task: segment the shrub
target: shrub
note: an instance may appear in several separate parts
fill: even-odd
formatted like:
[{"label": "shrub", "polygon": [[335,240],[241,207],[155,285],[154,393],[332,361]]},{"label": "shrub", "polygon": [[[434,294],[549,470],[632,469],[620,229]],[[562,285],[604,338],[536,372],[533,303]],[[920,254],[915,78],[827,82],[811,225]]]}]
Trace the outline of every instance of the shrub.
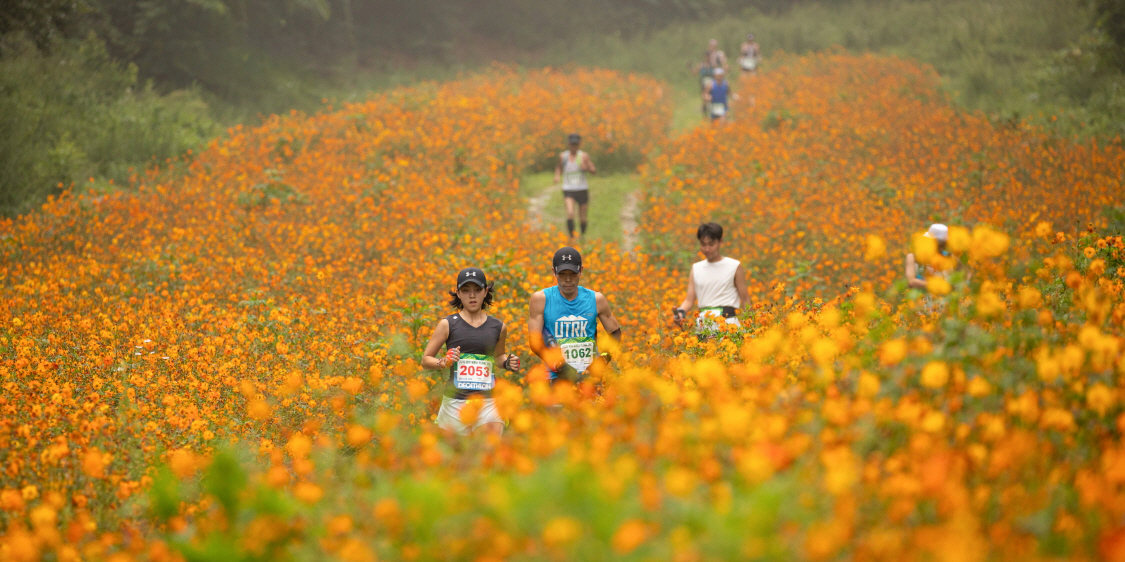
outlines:
[{"label": "shrub", "polygon": [[206,105],[195,91],[178,91],[162,96],[149,84],[138,83],[136,67],[117,64],[107,54],[102,43],[93,36],[81,42],[59,42],[47,53],[37,50],[23,35],[9,35],[0,42],[0,214],[11,215],[27,211],[63,189],[95,177],[119,184],[127,184],[134,169],[178,155],[201,144],[218,132]]}]

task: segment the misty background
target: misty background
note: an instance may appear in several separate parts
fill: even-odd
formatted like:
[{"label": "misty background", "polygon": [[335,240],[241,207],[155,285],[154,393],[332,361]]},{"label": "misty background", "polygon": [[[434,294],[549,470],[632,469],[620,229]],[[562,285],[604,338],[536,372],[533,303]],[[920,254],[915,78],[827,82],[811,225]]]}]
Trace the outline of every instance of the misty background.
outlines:
[{"label": "misty background", "polygon": [[534,67],[578,64],[651,74],[670,83],[685,109],[696,106],[697,81],[688,69],[714,36],[733,62],[745,33],[754,32],[766,57],[764,73],[772,56],[833,48],[894,54],[928,62],[942,75],[952,101],[1004,123],[1032,123],[1049,127],[1064,136],[1099,136],[1119,143],[1125,126],[1125,0],[757,0],[570,0],[565,2],[409,0],[0,0],[0,214],[11,216],[28,211],[66,188],[108,190],[129,186],[145,168],[157,165],[174,170],[181,155],[200,147],[236,123],[254,124],[270,113],[317,110],[325,100],[361,100],[374,91],[422,80],[440,80],[485,68],[494,61]]}]

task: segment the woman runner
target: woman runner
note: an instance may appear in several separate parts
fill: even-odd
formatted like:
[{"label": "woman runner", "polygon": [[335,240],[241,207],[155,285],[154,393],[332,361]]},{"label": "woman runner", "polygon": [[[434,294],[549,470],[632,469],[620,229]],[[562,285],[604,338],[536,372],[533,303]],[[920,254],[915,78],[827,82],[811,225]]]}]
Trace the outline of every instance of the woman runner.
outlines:
[{"label": "woman runner", "polygon": [[[505,323],[483,312],[493,301],[492,283],[487,282],[484,272],[477,267],[461,269],[457,277],[456,292],[451,292],[450,305],[459,311],[439,321],[424,351],[422,367],[429,370],[448,369],[448,378],[437,421],[439,427],[451,434],[470,435],[479,429],[488,434],[502,435],[504,424],[491,397],[495,382],[495,365],[513,372],[520,370],[520,358],[514,354],[505,353],[506,328]],[[483,403],[475,420],[469,425],[462,421],[461,412],[469,400],[482,399]],[[441,357],[437,355],[443,345],[448,349]]]}]

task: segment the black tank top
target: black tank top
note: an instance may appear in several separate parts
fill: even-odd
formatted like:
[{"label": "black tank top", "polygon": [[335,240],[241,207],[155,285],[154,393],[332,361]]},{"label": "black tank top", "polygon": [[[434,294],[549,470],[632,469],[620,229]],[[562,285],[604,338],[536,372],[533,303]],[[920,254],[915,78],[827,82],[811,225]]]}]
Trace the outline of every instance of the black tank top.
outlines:
[{"label": "black tank top", "polygon": [[[474,354],[494,357],[496,348],[504,323],[492,316],[488,316],[485,322],[480,327],[473,327],[459,314],[454,314],[446,317],[449,328],[449,333],[446,343],[446,349],[460,347],[461,354]],[[454,385],[454,377],[456,365],[449,366],[445,395],[451,398],[464,399],[471,395],[479,394],[485,397],[491,397],[492,391],[477,391],[457,389]],[[494,365],[494,373],[499,369],[500,365]]]}]

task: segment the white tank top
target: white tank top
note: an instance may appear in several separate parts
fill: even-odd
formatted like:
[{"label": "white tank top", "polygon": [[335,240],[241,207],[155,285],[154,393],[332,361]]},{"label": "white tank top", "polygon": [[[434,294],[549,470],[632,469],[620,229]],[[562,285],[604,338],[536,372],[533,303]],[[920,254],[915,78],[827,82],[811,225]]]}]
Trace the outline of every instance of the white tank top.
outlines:
[{"label": "white tank top", "polygon": [[588,189],[588,186],[585,173],[582,169],[580,163],[584,162],[587,156],[583,151],[578,151],[575,158],[571,158],[570,151],[564,151],[560,154],[560,158],[563,164],[562,171],[562,189],[565,191],[579,191]]},{"label": "white tank top", "polygon": [[729,257],[725,257],[714,263],[704,260],[693,264],[692,269],[697,301],[699,308],[719,307],[728,306],[739,307],[741,303],[734,282],[736,272],[741,262]]}]

